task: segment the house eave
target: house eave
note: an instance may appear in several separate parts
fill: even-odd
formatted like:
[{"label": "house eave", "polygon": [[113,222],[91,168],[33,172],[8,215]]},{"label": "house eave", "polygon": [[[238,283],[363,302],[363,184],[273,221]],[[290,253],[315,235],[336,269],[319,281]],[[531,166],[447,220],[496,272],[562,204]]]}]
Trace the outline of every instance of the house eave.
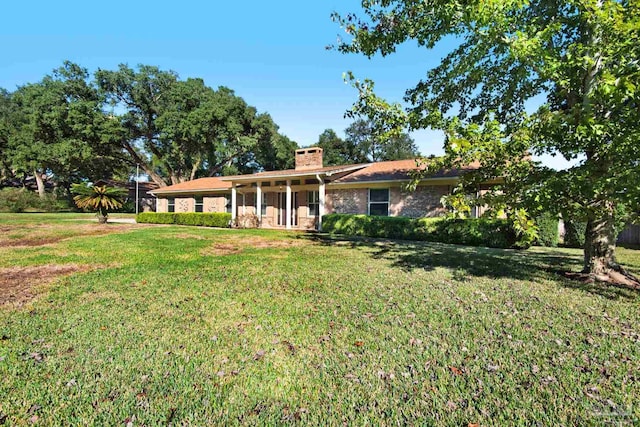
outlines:
[{"label": "house eave", "polygon": [[230,191],[230,188],[209,188],[205,189],[182,189],[176,190],[160,191],[156,190],[149,193],[157,197],[158,195],[177,194],[189,194],[202,193],[219,192]]},{"label": "house eave", "polygon": [[234,182],[254,182],[264,180],[279,180],[291,178],[308,177],[315,177],[318,175],[328,177],[337,174],[365,168],[371,164],[359,164],[328,171],[319,171],[315,169],[295,171],[291,173],[285,174],[278,173],[270,174],[268,172],[264,172],[264,174],[255,174],[243,176],[244,175],[225,177],[220,177],[221,181]]},{"label": "house eave", "polygon": [[[331,182],[326,185],[331,186],[347,186],[364,185],[387,184],[404,184],[413,181],[409,179],[388,179],[386,180],[348,181],[349,182]],[[434,182],[455,181],[459,180],[460,176],[454,176],[452,177],[448,177],[426,178],[419,181],[420,184]]]}]

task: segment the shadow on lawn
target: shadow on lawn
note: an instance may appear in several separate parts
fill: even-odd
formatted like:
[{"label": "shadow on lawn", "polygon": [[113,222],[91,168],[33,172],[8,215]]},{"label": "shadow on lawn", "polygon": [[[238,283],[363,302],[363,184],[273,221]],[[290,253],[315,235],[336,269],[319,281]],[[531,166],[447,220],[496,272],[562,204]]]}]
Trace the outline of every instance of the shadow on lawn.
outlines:
[{"label": "shadow on lawn", "polygon": [[635,299],[640,296],[638,290],[614,284],[586,283],[566,278],[565,273],[569,271],[580,271],[583,259],[579,256],[552,249],[540,251],[485,248],[426,242],[339,237],[316,234],[305,237],[322,245],[360,248],[370,252],[373,258],[387,260],[394,266],[407,271],[422,269],[429,271],[442,267],[452,270],[454,279],[460,281],[469,281],[474,277],[505,278],[534,281],[548,279],[554,280],[568,288],[576,289],[614,299],[622,298]]}]

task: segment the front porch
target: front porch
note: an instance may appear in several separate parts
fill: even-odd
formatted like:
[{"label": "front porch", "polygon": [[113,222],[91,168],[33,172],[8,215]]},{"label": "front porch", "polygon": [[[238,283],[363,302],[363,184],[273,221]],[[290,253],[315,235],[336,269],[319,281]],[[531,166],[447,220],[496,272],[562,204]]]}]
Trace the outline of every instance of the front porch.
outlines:
[{"label": "front porch", "polygon": [[231,185],[230,210],[232,217],[232,223],[241,226],[250,226],[254,224],[262,228],[313,230],[322,230],[322,216],[325,212],[325,183],[321,177],[310,178],[245,182],[239,182],[233,181]]}]

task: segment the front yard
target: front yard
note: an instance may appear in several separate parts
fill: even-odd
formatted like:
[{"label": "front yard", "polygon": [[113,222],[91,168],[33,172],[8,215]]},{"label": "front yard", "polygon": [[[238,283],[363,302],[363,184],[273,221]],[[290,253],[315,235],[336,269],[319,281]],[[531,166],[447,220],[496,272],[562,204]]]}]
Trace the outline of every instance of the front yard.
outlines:
[{"label": "front yard", "polygon": [[[59,215],[0,215],[0,424],[180,425],[309,423],[322,425],[379,424],[511,425],[515,424],[578,425],[640,422],[640,293],[636,290],[573,282],[562,278],[557,271],[580,268],[580,250],[535,248],[524,252],[424,243],[340,240],[295,233],[116,224],[100,226],[86,222],[87,216]],[[640,251],[619,249],[619,260],[634,273],[640,274]]]}]

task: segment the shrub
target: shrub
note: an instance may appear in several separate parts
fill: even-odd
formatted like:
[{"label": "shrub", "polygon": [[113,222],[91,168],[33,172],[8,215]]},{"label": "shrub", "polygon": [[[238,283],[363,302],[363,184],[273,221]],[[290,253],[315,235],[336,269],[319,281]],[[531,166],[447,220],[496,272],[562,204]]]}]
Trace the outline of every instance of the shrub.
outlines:
[{"label": "shrub", "polygon": [[504,248],[514,247],[523,248],[528,246],[526,242],[520,240],[511,222],[505,219],[485,219],[425,218],[415,219],[403,217],[382,217],[362,215],[333,214],[323,216],[323,230],[330,233],[358,236],[430,241],[446,243]]},{"label": "shrub", "polygon": [[88,185],[84,183],[72,184],[71,191],[75,195],[73,199],[79,209],[95,210],[99,223],[106,223],[108,219],[108,213],[122,208],[123,204],[123,200],[126,194],[126,190],[121,188],[104,185]]},{"label": "shrub", "polygon": [[574,221],[570,219],[564,221],[565,234],[564,235],[564,245],[568,247],[579,248],[584,248],[585,241],[586,227],[586,222]]},{"label": "shrub", "polygon": [[35,192],[22,188],[9,187],[0,189],[0,212],[7,212],[18,213],[28,211],[44,211],[48,212],[58,210],[63,204],[57,200],[55,196],[51,194],[47,194],[42,198]]},{"label": "shrub", "polygon": [[239,228],[258,228],[260,222],[258,216],[254,214],[245,214],[243,215],[237,215],[235,222],[235,226]]},{"label": "shrub", "polygon": [[559,220],[557,216],[550,213],[546,212],[536,218],[536,224],[538,228],[538,237],[536,240],[535,244],[539,246],[556,247],[558,244],[559,237],[558,228]]},{"label": "shrub", "polygon": [[231,220],[231,213],[164,213],[144,212],[138,214],[136,217],[136,222],[141,223],[170,224],[215,227],[229,227]]}]

